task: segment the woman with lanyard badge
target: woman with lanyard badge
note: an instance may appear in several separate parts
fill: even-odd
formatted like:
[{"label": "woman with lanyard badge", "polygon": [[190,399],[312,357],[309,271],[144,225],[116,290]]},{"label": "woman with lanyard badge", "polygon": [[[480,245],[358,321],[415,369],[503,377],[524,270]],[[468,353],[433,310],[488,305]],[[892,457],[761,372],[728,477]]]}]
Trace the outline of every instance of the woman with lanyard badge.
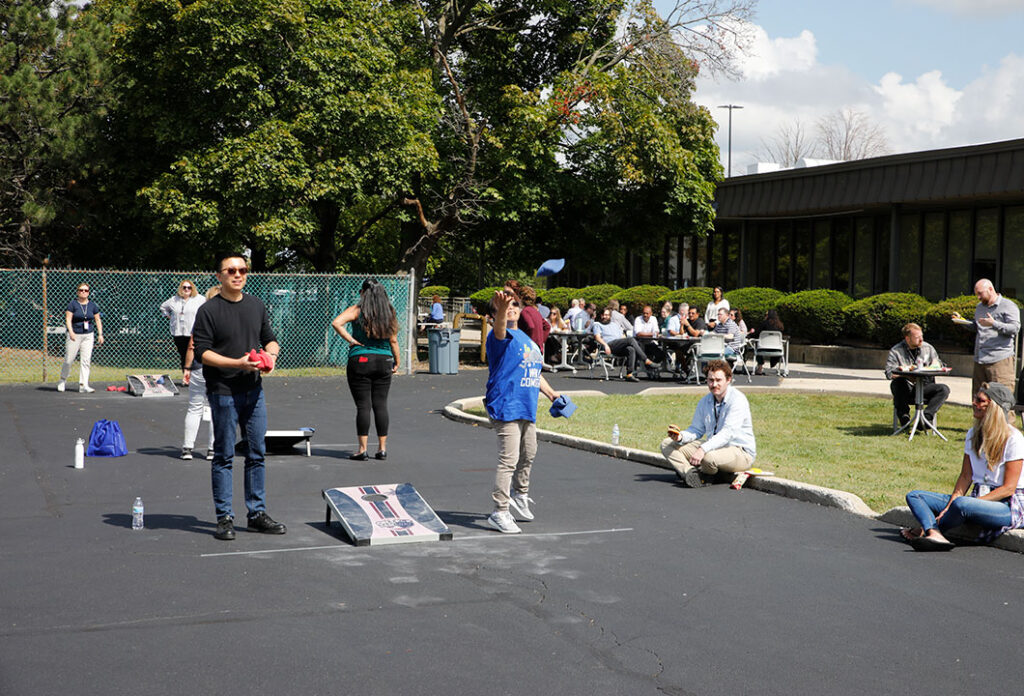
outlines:
[{"label": "woman with lanyard badge", "polygon": [[[71,368],[76,356],[80,355],[79,392],[90,393],[96,391],[89,386],[89,376],[94,340],[101,346],[104,342],[102,320],[97,306],[90,298],[90,286],[84,283],[77,286],[77,297],[69,302],[65,315],[66,341],[66,354],[57,388],[57,392],[64,392]],[[94,338],[94,325],[99,338]]]},{"label": "woman with lanyard badge", "polygon": [[[348,384],[357,409],[356,425],[359,450],[349,458],[359,461],[368,460],[367,450],[370,421],[372,412],[379,444],[374,458],[381,460],[387,459],[386,443],[389,425],[387,401],[392,376],[398,369],[400,357],[397,335],[399,327],[396,313],[381,282],[371,278],[363,282],[359,302],[345,310],[332,321],[332,327],[350,346],[348,363],[346,372]],[[345,328],[350,325],[351,332]]]},{"label": "woman with lanyard badge", "polygon": [[978,541],[989,542],[1005,531],[1024,526],[1024,477],[1021,472],[1024,455],[1024,435],[1009,424],[1008,416],[1015,402],[1013,395],[1006,386],[998,383],[983,383],[972,402],[974,424],[967,434],[960,474],[950,495],[920,490],[912,491],[906,495],[907,504],[921,526],[900,531],[916,551],[947,551],[955,547],[942,533],[967,522],[975,524],[983,529]]},{"label": "woman with lanyard badge", "polygon": [[198,308],[207,300],[199,294],[194,283],[186,279],[179,283],[177,294],[167,299],[160,307],[160,312],[170,320],[170,331],[180,358],[180,369],[184,370],[187,366],[185,360],[185,356],[188,348]]}]

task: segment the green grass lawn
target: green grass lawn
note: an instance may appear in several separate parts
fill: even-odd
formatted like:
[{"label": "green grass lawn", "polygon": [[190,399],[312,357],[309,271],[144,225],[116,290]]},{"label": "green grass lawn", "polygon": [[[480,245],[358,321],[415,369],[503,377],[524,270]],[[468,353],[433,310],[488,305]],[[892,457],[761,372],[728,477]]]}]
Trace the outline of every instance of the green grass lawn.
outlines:
[{"label": "green grass lawn", "polygon": [[[881,512],[904,503],[904,493],[916,488],[949,492],[961,468],[964,436],[972,423],[970,408],[947,405],[939,412],[938,427],[950,441],[933,436],[917,435],[909,442],[906,434],[891,437],[892,401],[870,396],[837,396],[791,393],[748,393],[751,406],[758,454],[756,465],[781,477],[851,492],[861,497],[872,509]],[[538,427],[595,440],[610,442],[613,425],[618,423],[622,446],[657,452],[669,422],[688,427],[701,394],[664,396],[618,395],[574,398],[579,408],[570,419],[551,418],[544,398],[539,410]]]}]

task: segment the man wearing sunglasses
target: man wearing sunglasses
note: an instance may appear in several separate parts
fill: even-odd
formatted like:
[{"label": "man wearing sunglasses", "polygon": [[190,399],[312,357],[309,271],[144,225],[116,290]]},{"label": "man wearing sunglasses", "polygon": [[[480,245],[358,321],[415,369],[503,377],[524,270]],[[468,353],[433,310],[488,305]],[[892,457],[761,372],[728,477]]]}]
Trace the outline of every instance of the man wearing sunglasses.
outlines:
[{"label": "man wearing sunglasses", "polygon": [[271,356],[271,366],[263,371],[270,373],[279,351],[279,344],[270,326],[268,314],[262,301],[244,292],[248,270],[246,258],[236,252],[217,255],[216,276],[221,286],[221,293],[199,307],[193,329],[194,355],[202,363],[215,433],[214,456],[211,466],[212,489],[217,518],[216,539],[231,540],[235,538],[232,504],[232,472],[236,424],[240,427],[247,444],[245,463],[245,500],[248,513],[248,529],[262,533],[285,534],[285,525],[275,521],[267,514],[265,500],[265,438],[267,419],[261,379],[261,362],[249,359],[249,351],[262,348]]}]

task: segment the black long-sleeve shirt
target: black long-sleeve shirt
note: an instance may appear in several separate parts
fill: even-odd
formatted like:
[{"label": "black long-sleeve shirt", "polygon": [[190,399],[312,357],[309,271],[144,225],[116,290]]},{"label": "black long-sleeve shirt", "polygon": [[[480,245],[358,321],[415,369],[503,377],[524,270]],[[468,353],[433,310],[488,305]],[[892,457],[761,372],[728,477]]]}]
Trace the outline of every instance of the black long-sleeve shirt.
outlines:
[{"label": "black long-sleeve shirt", "polygon": [[[268,314],[262,301],[251,295],[243,293],[239,301],[232,303],[219,294],[199,307],[193,329],[194,348],[196,359],[203,363],[203,354],[209,350],[227,358],[237,358],[277,340],[270,326]],[[204,364],[203,372],[209,393],[227,394],[248,392],[262,385],[260,373],[246,370],[222,368]]]}]

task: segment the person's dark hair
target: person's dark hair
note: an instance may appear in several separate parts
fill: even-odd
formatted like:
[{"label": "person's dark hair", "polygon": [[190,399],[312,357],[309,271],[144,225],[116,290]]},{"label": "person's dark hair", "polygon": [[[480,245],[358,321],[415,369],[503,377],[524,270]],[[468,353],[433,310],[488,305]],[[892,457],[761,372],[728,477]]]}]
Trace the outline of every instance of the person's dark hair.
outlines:
[{"label": "person's dark hair", "polygon": [[391,304],[383,285],[375,279],[370,279],[365,280],[360,290],[360,298],[357,304],[360,308],[360,315],[359,320],[365,332],[369,337],[377,339],[386,339],[398,333],[398,322],[396,312]]},{"label": "person's dark hair", "polygon": [[594,311],[596,313],[597,308],[595,303],[591,302],[587,302],[584,307],[585,311],[586,310]]},{"label": "person's dark hair", "polygon": [[244,254],[234,251],[221,251],[215,254],[214,271],[219,273],[224,260],[230,258],[240,258],[246,261],[247,266],[248,264],[248,259]]},{"label": "person's dark hair", "polygon": [[784,331],[784,327],[776,309],[770,309],[766,311],[761,328],[762,331],[777,331],[782,332]]},{"label": "person's dark hair", "polygon": [[735,314],[735,320],[738,324],[738,322],[743,320],[742,310],[737,308],[737,309],[732,310]]},{"label": "person's dark hair", "polygon": [[724,298],[724,289],[720,286],[715,286],[712,291],[712,297],[713,301],[717,301],[715,299],[716,290],[719,297]]},{"label": "person's dark hair", "polygon": [[514,279],[510,279],[505,283],[505,287],[511,289],[516,295],[523,306],[532,306],[536,304],[537,297],[535,291],[532,287],[520,283]]}]

